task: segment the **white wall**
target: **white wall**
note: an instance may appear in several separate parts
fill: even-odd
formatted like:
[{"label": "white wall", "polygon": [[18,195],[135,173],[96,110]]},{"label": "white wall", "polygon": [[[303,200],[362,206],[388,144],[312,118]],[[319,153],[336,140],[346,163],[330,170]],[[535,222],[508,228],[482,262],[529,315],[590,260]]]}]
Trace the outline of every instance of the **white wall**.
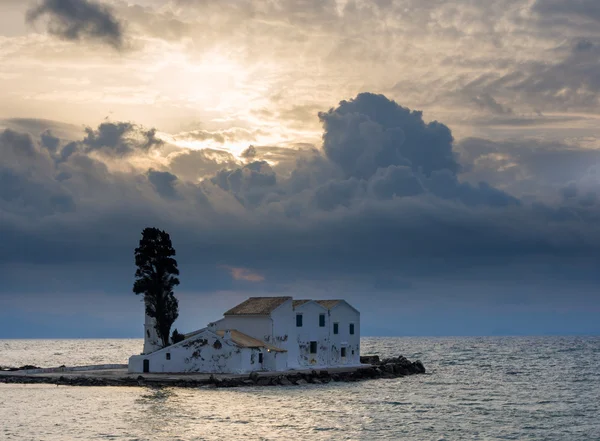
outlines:
[{"label": "white wall", "polygon": [[[298,366],[327,366],[329,362],[329,353],[330,349],[329,338],[329,311],[319,304],[313,301],[309,301],[295,308],[293,320],[294,327],[296,324],[296,314],[300,314],[303,316],[302,323],[303,327],[296,327],[298,351],[296,359]],[[310,341],[317,341],[317,354],[310,354]],[[322,313],[325,317],[325,327],[319,327],[319,317]]]},{"label": "white wall", "polygon": [[[330,356],[329,365],[355,365],[360,364],[360,314],[344,301],[341,301],[330,310],[329,322],[330,336]],[[339,324],[339,334],[335,335],[333,329],[336,322]],[[350,335],[349,330],[350,323],[354,323],[354,335]],[[341,357],[341,347],[346,347],[346,357]]]},{"label": "white wall", "polygon": [[230,330],[234,329],[259,340],[271,343],[270,341],[272,337],[273,329],[273,323],[270,317],[266,316],[250,315],[234,315],[230,316],[224,316],[224,318],[214,323],[216,330]]},{"label": "white wall", "polygon": [[158,336],[158,334],[155,328],[155,319],[145,314],[144,333],[144,341],[143,354],[148,354],[158,350],[162,348],[162,340]]},{"label": "white wall", "polygon": [[288,368],[287,357],[287,353],[283,352],[267,351],[263,351],[264,357],[264,361],[263,365],[265,370],[270,371],[286,371]]},{"label": "white wall", "polygon": [[271,317],[273,325],[273,332],[270,340],[264,340],[277,347],[287,351],[286,361],[287,365],[286,369],[294,367],[295,361],[297,359],[298,349],[295,324],[295,317],[291,298],[277,308],[271,313]]},{"label": "white wall", "polygon": [[[143,373],[143,360],[149,360],[150,373],[186,373],[196,372],[219,373],[248,373],[254,371],[265,370],[265,358],[262,364],[259,363],[259,354],[263,350],[250,348],[241,348],[234,344],[228,336],[221,337],[210,331],[206,330],[181,342],[150,354],[134,356],[129,359],[129,372]],[[167,360],[167,354],[170,354],[170,360]]]}]

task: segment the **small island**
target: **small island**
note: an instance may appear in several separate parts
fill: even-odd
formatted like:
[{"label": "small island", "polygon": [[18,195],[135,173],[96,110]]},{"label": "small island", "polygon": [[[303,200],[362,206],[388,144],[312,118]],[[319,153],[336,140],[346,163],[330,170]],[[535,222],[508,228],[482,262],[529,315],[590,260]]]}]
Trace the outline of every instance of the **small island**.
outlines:
[{"label": "small island", "polygon": [[393,378],[426,372],[421,361],[412,362],[401,356],[381,360],[378,355],[360,356],[360,312],[343,299],[294,299],[288,296],[266,297],[252,297],[224,312],[223,317],[200,329],[184,334],[170,330],[178,315],[178,302],[173,293],[174,287],[179,284],[177,263],[169,234],[153,227],[143,230],[139,248],[135,249],[136,272],[133,290],[136,294],[142,294],[145,308],[143,349],[141,354],[131,356],[127,365],[103,365],[41,369],[28,365],[21,369],[0,369],[0,383],[42,383],[76,385],[175,386],[194,387],[203,386],[224,387],[258,385],[295,385],[380,378]]}]

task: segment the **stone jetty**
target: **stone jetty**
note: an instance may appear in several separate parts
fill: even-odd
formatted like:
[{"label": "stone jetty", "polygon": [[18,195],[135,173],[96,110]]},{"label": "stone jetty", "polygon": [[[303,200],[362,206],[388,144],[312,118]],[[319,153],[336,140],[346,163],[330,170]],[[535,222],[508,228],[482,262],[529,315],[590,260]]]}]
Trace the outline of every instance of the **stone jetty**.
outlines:
[{"label": "stone jetty", "polygon": [[201,374],[197,373],[181,374],[157,373],[140,375],[128,373],[124,366],[117,365],[92,366],[73,368],[64,367],[49,369],[42,369],[24,365],[25,370],[11,369],[0,370],[0,383],[35,384],[50,384],[74,386],[125,386],[174,387],[206,387],[219,388],[249,386],[286,386],[312,384],[323,384],[333,382],[351,382],[374,379],[391,379],[416,374],[424,374],[426,370],[421,361],[411,361],[402,356],[383,359],[376,355],[361,357],[361,366],[332,368],[325,370],[310,370],[279,372],[254,372],[249,375],[217,374]]}]

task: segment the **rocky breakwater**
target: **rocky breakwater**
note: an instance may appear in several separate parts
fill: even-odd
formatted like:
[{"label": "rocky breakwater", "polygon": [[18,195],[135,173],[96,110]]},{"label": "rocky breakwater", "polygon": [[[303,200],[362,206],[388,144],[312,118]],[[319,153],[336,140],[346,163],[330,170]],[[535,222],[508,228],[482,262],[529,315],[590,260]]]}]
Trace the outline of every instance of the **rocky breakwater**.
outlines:
[{"label": "rocky breakwater", "polygon": [[227,377],[222,374],[210,376],[206,378],[197,378],[184,374],[180,375],[174,374],[156,374],[149,376],[129,376],[108,378],[101,375],[91,376],[64,375],[58,376],[46,376],[42,374],[17,376],[0,376],[0,383],[34,384],[39,383],[76,386],[139,386],[162,387],[204,387],[221,388],[251,386],[296,386],[310,384],[324,384],[332,382],[351,382],[374,379],[391,379],[416,374],[424,374],[426,370],[421,361],[411,361],[402,356],[380,360],[378,356],[361,357],[361,367],[333,368],[329,370],[289,371],[284,373],[254,372],[247,376],[237,376]]},{"label": "rocky breakwater", "polygon": [[258,386],[286,386],[312,384],[324,384],[332,382],[352,382],[364,380],[383,378],[391,379],[416,374],[423,374],[427,371],[421,361],[412,362],[402,356],[380,360],[378,356],[361,357],[361,362],[370,365],[358,367],[352,370],[313,370],[309,372],[288,373],[265,376],[253,373],[246,379],[241,378],[223,379],[211,378],[210,385],[214,387],[230,387],[260,385]]}]

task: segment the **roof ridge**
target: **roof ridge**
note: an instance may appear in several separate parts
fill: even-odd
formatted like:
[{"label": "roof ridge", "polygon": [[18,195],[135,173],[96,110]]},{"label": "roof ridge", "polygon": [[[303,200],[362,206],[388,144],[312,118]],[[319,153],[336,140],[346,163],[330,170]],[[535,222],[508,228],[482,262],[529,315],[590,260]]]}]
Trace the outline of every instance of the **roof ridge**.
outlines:
[{"label": "roof ridge", "polygon": [[276,309],[284,303],[293,299],[291,296],[265,296],[263,297],[250,297],[232,308],[225,312],[224,315],[270,315],[272,311]]}]

